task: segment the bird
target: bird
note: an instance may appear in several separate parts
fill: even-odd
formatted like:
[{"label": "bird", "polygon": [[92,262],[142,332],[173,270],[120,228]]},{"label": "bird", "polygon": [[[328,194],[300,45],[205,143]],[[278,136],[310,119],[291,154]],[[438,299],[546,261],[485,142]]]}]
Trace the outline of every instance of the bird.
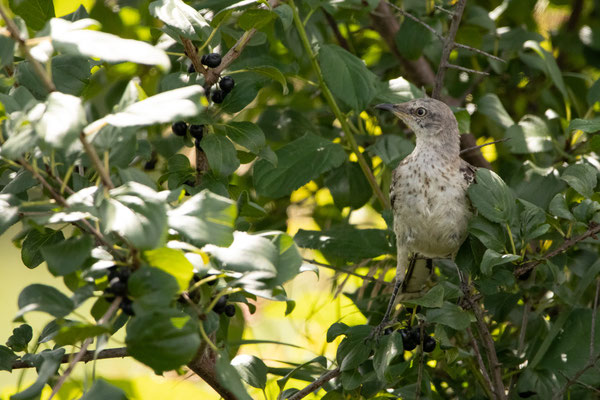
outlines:
[{"label": "bird", "polygon": [[416,145],[413,151],[394,169],[390,186],[390,201],[394,218],[393,226],[396,238],[397,252],[397,263],[394,290],[383,318],[375,331],[379,332],[387,326],[399,292],[405,294],[407,298],[416,297],[422,291],[430,276],[432,267],[431,259],[453,258],[467,236],[469,221],[473,213],[467,192],[468,188],[474,180],[476,168],[460,158],[460,136],[457,121],[451,109],[443,102],[429,97],[425,97],[398,104],[377,104],[376,108],[390,112],[405,123],[416,135]]}]

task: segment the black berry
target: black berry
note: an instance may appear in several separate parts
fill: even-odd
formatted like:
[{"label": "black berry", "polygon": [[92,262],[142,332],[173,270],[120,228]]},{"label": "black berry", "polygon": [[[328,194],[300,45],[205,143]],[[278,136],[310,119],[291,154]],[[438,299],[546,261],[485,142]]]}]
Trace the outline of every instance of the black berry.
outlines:
[{"label": "black berry", "polygon": [[223,92],[228,93],[234,88],[235,83],[234,79],[230,76],[223,76],[219,82],[219,86]]},{"label": "black berry", "polygon": [[123,312],[124,313],[130,316],[136,315],[135,314],[133,308],[132,303],[129,299],[129,301],[125,301],[125,298],[124,301],[121,302],[120,307]]},{"label": "black berry", "polygon": [[422,347],[424,352],[431,352],[435,349],[436,345],[436,342],[434,338],[430,336],[425,336],[424,338]]},{"label": "black berry", "polygon": [[403,345],[404,349],[405,350],[409,351],[415,349],[419,342],[418,337],[419,336],[415,337],[414,332],[413,330],[409,328],[410,329],[401,329],[400,332],[403,341]]},{"label": "black berry", "polygon": [[107,292],[114,294],[117,296],[122,296],[126,295],[127,291],[127,284],[117,278],[116,278],[111,281],[110,286],[107,290]]},{"label": "black berry", "polygon": [[214,68],[218,67],[221,63],[221,55],[217,53],[209,53],[211,54],[203,55],[201,58],[201,63],[206,66],[210,68]]},{"label": "black berry", "polygon": [[393,332],[393,328],[391,327],[386,328],[383,332],[383,335],[388,335],[392,333]]},{"label": "black berry", "polygon": [[195,68],[193,64],[189,64],[191,65],[188,68],[188,73],[194,73],[196,72]]},{"label": "black berry", "polygon": [[233,317],[235,315],[236,311],[236,309],[234,305],[232,304],[227,304],[224,310],[225,315],[229,317]]},{"label": "black berry", "polygon": [[224,312],[226,308],[227,302],[227,296],[224,296],[220,297],[213,308],[213,311],[218,314],[220,314]]},{"label": "black berry", "polygon": [[184,121],[180,121],[173,123],[171,128],[172,128],[173,133],[178,136],[185,136],[187,132],[188,126]]},{"label": "black berry", "polygon": [[195,125],[195,124],[190,126],[190,133],[193,138],[199,141],[201,141],[203,137],[203,135],[204,125]]},{"label": "black berry", "polygon": [[537,394],[537,392],[531,391],[526,391],[524,392],[519,392],[519,397],[524,398],[528,398],[533,396]]},{"label": "black berry", "polygon": [[213,102],[218,104],[222,103],[227,93],[221,90],[215,90],[212,95],[212,97],[211,97]]}]

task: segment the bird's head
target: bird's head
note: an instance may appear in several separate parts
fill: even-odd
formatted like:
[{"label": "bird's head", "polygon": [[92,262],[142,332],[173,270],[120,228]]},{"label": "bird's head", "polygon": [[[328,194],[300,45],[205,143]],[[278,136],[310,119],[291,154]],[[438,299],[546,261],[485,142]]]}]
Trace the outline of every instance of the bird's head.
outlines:
[{"label": "bird's head", "polygon": [[453,113],[449,107],[444,103],[438,100],[431,98],[420,98],[397,104],[378,104],[375,108],[386,110],[391,112],[400,119],[416,134],[417,138],[427,138],[431,136],[437,136],[441,134],[445,134],[458,135],[458,125]]}]

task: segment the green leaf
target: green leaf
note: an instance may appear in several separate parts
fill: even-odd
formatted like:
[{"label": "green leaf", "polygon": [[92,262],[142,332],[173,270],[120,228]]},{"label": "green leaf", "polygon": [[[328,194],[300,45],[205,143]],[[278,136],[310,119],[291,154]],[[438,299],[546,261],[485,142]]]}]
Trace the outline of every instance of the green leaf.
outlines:
[{"label": "green leaf", "polygon": [[119,234],[140,250],[156,248],[165,240],[167,228],[167,216],[164,196],[157,193],[152,189],[136,182],[129,182],[110,191],[110,197],[104,198],[101,204],[101,225],[105,233],[114,232]]},{"label": "green leaf", "polygon": [[265,9],[254,8],[246,9],[238,19],[238,24],[243,30],[247,31],[253,28],[259,30],[270,23],[272,21],[277,18],[277,14],[272,11]]},{"label": "green leaf", "polygon": [[169,58],[165,52],[147,43],[135,40],[121,38],[115,35],[103,32],[81,29],[87,27],[83,24],[98,24],[93,20],[80,20],[72,23],[63,19],[54,18],[50,22],[50,35],[53,47],[64,54],[80,55],[104,60],[110,63],[117,63],[127,61],[140,64],[155,65],[164,71],[168,71],[171,66]]},{"label": "green leaf", "polygon": [[4,67],[13,63],[14,57],[14,51],[15,43],[13,39],[9,37],[4,36],[0,36],[0,68],[4,68]]},{"label": "green leaf", "polygon": [[319,50],[318,59],[326,83],[338,102],[357,112],[364,110],[370,103],[376,94],[376,86],[377,78],[365,65],[363,61],[337,45],[325,44]]},{"label": "green leaf", "polygon": [[[265,136],[261,128],[257,125],[251,122],[245,121],[239,122],[231,121],[226,124],[214,126],[218,132],[227,135],[232,141],[244,147],[254,154],[259,154],[261,150],[265,145]],[[202,144],[204,147],[204,142]]]},{"label": "green leaf", "polygon": [[561,175],[561,179],[563,180],[571,187],[583,196],[590,199],[594,193],[594,189],[597,184],[597,169],[588,164],[573,164],[566,168],[564,172]]},{"label": "green leaf", "polygon": [[81,98],[58,92],[52,92],[48,97],[46,104],[46,108],[41,118],[35,125],[35,129],[39,136],[48,144],[52,147],[60,150],[66,149],[76,140],[77,140],[82,129],[86,124],[86,118]]},{"label": "green leaf", "polygon": [[16,205],[18,204],[18,199],[14,195],[10,194],[0,194],[0,235],[2,234],[19,220],[19,209]]},{"label": "green leaf", "polygon": [[350,226],[339,226],[323,231],[315,231],[299,230],[294,239],[299,247],[319,250],[329,257],[338,257],[345,260],[356,261],[377,257],[386,254],[395,254],[396,250],[393,235],[390,231],[374,229],[356,229]]},{"label": "green leaf", "polygon": [[24,324],[12,330],[13,334],[9,338],[6,343],[6,345],[16,352],[21,352],[27,350],[27,345],[33,336],[33,331],[31,326],[27,324]]},{"label": "green leaf", "polygon": [[267,373],[267,367],[261,359],[251,355],[237,355],[231,362],[231,366],[233,366],[244,381],[254,388],[266,389]]},{"label": "green leaf", "polygon": [[346,154],[341,146],[313,134],[307,134],[285,145],[276,151],[278,162],[276,167],[264,159],[255,163],[253,171],[254,183],[257,191],[262,195],[275,198],[286,196],[311,180],[315,179],[323,173],[341,165],[346,160]]},{"label": "green leaf", "polygon": [[476,183],[472,185],[468,188],[468,193],[472,203],[482,215],[491,221],[499,223],[512,221],[516,215],[516,211],[514,195],[501,178],[491,170],[481,168],[476,171]]},{"label": "green leaf", "polygon": [[456,330],[465,330],[470,324],[470,318],[469,313],[463,310],[459,306],[445,301],[442,308],[430,309],[426,310],[426,317],[428,322],[433,323],[437,323],[448,326]]},{"label": "green leaf", "polygon": [[[161,269],[150,267],[142,267],[135,271],[130,277],[127,282],[128,294],[135,299],[135,304],[150,310],[154,308],[164,308],[169,306],[180,290],[180,286],[172,274],[168,273]],[[190,284],[188,279],[185,289]]]},{"label": "green leaf", "polygon": [[339,336],[346,333],[349,328],[349,326],[343,323],[337,322],[330,326],[327,332],[327,342],[329,343],[336,339]]},{"label": "green leaf", "polygon": [[61,348],[51,351],[45,350],[40,353],[35,355],[35,359],[33,363],[36,367],[38,374],[35,382],[30,386],[24,390],[16,394],[11,396],[11,400],[30,400],[39,399],[41,393],[47,383],[57,372],[63,356],[65,352],[65,348]]},{"label": "green leaf", "polygon": [[44,260],[44,258],[41,252],[41,248],[47,246],[52,246],[65,240],[63,233],[60,231],[56,231],[49,228],[44,228],[41,230],[33,230],[28,233],[23,243],[21,254],[21,259],[26,266],[31,269],[35,268],[41,264]]},{"label": "green leaf", "polygon": [[140,101],[127,106],[119,112],[114,114],[110,114],[94,122],[86,127],[84,131],[93,131],[98,127],[108,124],[117,127],[124,127],[145,126],[171,122],[196,116],[202,109],[200,98],[204,92],[203,88],[197,85],[193,85],[165,92],[152,96]]},{"label": "green leaf", "polygon": [[359,388],[365,378],[358,369],[352,369],[350,370],[342,371],[340,380],[343,388],[347,391],[351,391]]},{"label": "green leaf", "polygon": [[82,236],[80,237],[75,237],[53,244],[50,246],[46,245],[40,249],[41,253],[48,265],[48,268],[54,276],[65,276],[79,269],[85,260],[89,257],[94,244],[92,236]]},{"label": "green leaf", "polygon": [[180,0],[160,0],[150,3],[149,8],[150,14],[164,22],[166,26],[165,32],[178,41],[180,41],[179,36],[194,40],[206,40],[210,34],[212,29],[208,23],[204,18],[197,10]]},{"label": "green leaf", "polygon": [[192,244],[201,247],[208,243],[214,244],[218,246],[229,246],[233,240],[233,229],[237,211],[236,204],[230,199],[214,194],[207,190],[203,190],[175,209],[168,211],[168,217],[169,227],[177,231],[183,236],[190,240]]},{"label": "green leaf", "polygon": [[18,298],[18,304],[19,310],[17,314],[17,318],[31,311],[39,311],[48,313],[57,318],[62,318],[69,314],[74,308],[74,304],[72,300],[53,287],[40,284],[32,284],[22,290]]},{"label": "green leaf", "polygon": [[282,93],[285,97],[289,92],[286,79],[284,75],[278,68],[272,66],[266,65],[265,66],[249,67],[245,69],[245,70],[259,74],[267,77],[281,84],[282,88]]},{"label": "green leaf", "polygon": [[0,345],[0,371],[4,370],[5,371],[12,372],[12,366],[19,357],[10,349],[6,346]]},{"label": "green leaf", "polygon": [[594,119],[590,120],[584,119],[573,119],[569,124],[567,131],[571,132],[575,130],[580,130],[586,133],[594,133],[600,130],[600,119]]},{"label": "green leaf", "polygon": [[444,287],[438,284],[432,288],[425,294],[419,298],[413,299],[403,300],[402,303],[417,305],[424,307],[431,308],[438,308],[442,307],[443,303],[444,293]]},{"label": "green leaf", "polygon": [[82,323],[76,323],[74,324],[61,327],[53,340],[54,340],[57,346],[74,345],[88,338],[95,337],[104,334],[111,333],[110,329],[105,326]]},{"label": "green leaf", "polygon": [[82,400],[127,400],[127,396],[123,390],[109,383],[102,379],[96,379],[89,390],[79,399]]},{"label": "green leaf", "polygon": [[282,23],[284,30],[288,30],[290,27],[293,21],[293,11],[289,5],[285,4],[281,4],[273,10],[279,17]]},{"label": "green leaf", "polygon": [[570,211],[567,205],[565,195],[562,193],[557,193],[551,201],[549,205],[549,210],[551,214],[558,217],[566,219],[570,221],[574,221],[576,219]]},{"label": "green leaf", "polygon": [[163,309],[135,315],[127,325],[126,345],[128,354],[137,360],[147,365],[159,375],[165,371],[176,369],[189,362],[194,358],[200,344],[199,330],[197,321],[181,311],[173,309]]},{"label": "green leaf", "polygon": [[597,79],[590,88],[587,95],[587,101],[590,107],[594,105],[596,102],[600,101],[600,79]]},{"label": "green leaf", "polygon": [[554,84],[559,90],[564,98],[565,102],[568,102],[568,95],[567,88],[565,84],[563,79],[562,74],[552,54],[548,52],[542,48],[539,42],[532,40],[528,40],[523,44],[523,48],[527,49],[531,49],[535,51],[540,58],[544,61],[545,70],[546,74],[550,77]]},{"label": "green leaf", "polygon": [[239,167],[240,162],[237,156],[237,152],[231,141],[226,137],[215,134],[205,135],[202,141],[201,145],[206,154],[210,168],[217,176],[226,177],[232,174]]},{"label": "green leaf", "polygon": [[505,236],[504,231],[498,224],[490,222],[489,220],[481,216],[476,215],[472,217],[469,223],[469,232],[482,242],[485,247],[491,249],[498,251],[498,252],[504,250]]},{"label": "green leaf", "polygon": [[401,334],[396,330],[389,335],[384,336],[376,348],[373,358],[373,366],[379,380],[385,381],[385,373],[394,358],[403,354],[404,348]]},{"label": "green leaf", "polygon": [[248,394],[241,380],[241,378],[237,371],[230,363],[228,355],[225,351],[221,351],[218,355],[215,367],[218,381],[234,394],[235,398],[242,400],[253,400]]},{"label": "green leaf", "polygon": [[351,370],[357,367],[370,356],[372,345],[372,341],[368,341],[366,340],[372,330],[372,327],[367,325],[361,325],[350,327],[346,333],[346,338],[339,344],[337,351],[336,358],[341,371],[346,371]]},{"label": "green leaf", "polygon": [[398,135],[386,134],[378,137],[375,143],[367,148],[368,152],[381,158],[385,165],[391,169],[395,169],[402,160],[414,150],[415,145],[409,140]]},{"label": "green leaf", "polygon": [[155,267],[168,273],[175,278],[179,286],[179,291],[188,290],[189,283],[193,276],[193,266],[181,250],[164,247],[162,248],[156,249],[144,252],[143,255],[150,266]]},{"label": "green leaf", "polygon": [[54,5],[52,0],[9,0],[9,7],[13,13],[20,16],[26,23],[28,27],[35,31],[40,30],[43,28],[47,21],[54,17],[55,15]]},{"label": "green leaf", "polygon": [[329,172],[325,179],[325,184],[329,189],[334,200],[335,205],[340,209],[348,206],[354,209],[358,209],[368,202],[372,195],[372,190],[370,185],[358,163],[346,161],[339,167]]},{"label": "green leaf", "polygon": [[482,273],[485,275],[491,275],[494,266],[495,266],[515,261],[521,258],[520,256],[513,254],[501,254],[491,249],[487,249],[484,254],[482,259],[480,268]]},{"label": "green leaf", "polygon": [[534,115],[525,115],[517,124],[510,127],[505,133],[505,137],[510,139],[507,143],[512,153],[519,154],[525,154],[549,151],[553,149],[552,139],[545,121]]},{"label": "green leaf", "polygon": [[401,55],[410,60],[416,60],[421,56],[424,48],[431,41],[431,33],[425,27],[418,23],[407,17],[402,23],[399,30],[396,33],[394,37],[396,46]]},{"label": "green leaf", "polygon": [[514,125],[515,123],[505,109],[497,95],[490,93],[488,93],[481,98],[477,103],[477,110],[501,126],[506,129]]}]

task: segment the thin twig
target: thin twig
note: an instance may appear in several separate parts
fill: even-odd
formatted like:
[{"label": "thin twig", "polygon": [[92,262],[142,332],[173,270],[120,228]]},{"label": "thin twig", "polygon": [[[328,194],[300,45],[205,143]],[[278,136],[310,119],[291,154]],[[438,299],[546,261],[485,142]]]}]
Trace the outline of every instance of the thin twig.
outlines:
[{"label": "thin twig", "polygon": [[598,303],[600,288],[600,279],[597,278],[595,296],[594,298],[593,309],[591,324],[590,350],[589,355],[589,360],[593,359],[595,351],[595,330],[596,316],[598,307]]},{"label": "thin twig", "polygon": [[464,49],[475,53],[480,54],[491,59],[501,62],[506,63],[507,61],[501,58],[489,53],[474,47],[466,45],[459,43],[454,43],[454,47],[457,48]]},{"label": "thin twig", "polygon": [[515,270],[514,274],[518,277],[522,275],[527,273],[532,270],[538,265],[550,259],[559,254],[563,253],[571,247],[584,240],[590,237],[594,237],[598,233],[600,232],[600,224],[590,222],[588,230],[584,233],[574,238],[565,240],[559,247],[552,251],[548,253],[540,259],[531,261],[524,264]]},{"label": "thin twig", "polygon": [[507,141],[511,138],[502,138],[504,139],[497,140],[479,145],[471,147],[466,148],[461,150],[459,154],[461,154],[475,150],[486,146],[503,142]]},{"label": "thin twig", "polygon": [[[115,348],[102,350],[96,354],[96,350],[87,350],[80,358],[78,362],[82,362],[87,363],[87,362],[102,359],[123,358],[128,356],[126,346],[121,348]],[[31,368],[35,366],[28,362],[22,361],[18,361],[12,364],[12,369],[18,369]],[[73,357],[77,356],[77,353],[72,353],[68,354],[65,354],[61,359],[60,363],[69,363]]]},{"label": "thin twig", "polygon": [[[312,264],[316,265],[342,273],[347,274],[366,280],[375,282],[379,282],[382,280],[367,275],[363,275],[347,270],[343,268],[318,262],[318,261],[307,259],[303,259],[303,261]],[[393,286],[393,283],[383,281],[383,285]]]},{"label": "thin twig", "polygon": [[196,71],[202,73],[205,77],[208,71],[201,62],[201,61],[195,46],[190,39],[185,38],[180,36],[184,49],[186,55],[191,61]]},{"label": "thin twig", "polygon": [[419,319],[419,325],[420,347],[419,356],[418,375],[417,379],[416,386],[415,400],[420,400],[421,396],[421,391],[424,362],[424,353],[423,349],[424,333],[424,328],[423,321]]},{"label": "thin twig", "polygon": [[463,12],[466,5],[466,0],[459,0],[455,10],[453,13],[449,30],[444,40],[441,58],[437,73],[436,74],[436,79],[432,93],[432,97],[436,99],[440,99],[444,80],[445,73],[449,65],[448,61],[452,50],[455,44],[454,40],[459,27]]},{"label": "thin twig", "polygon": [[331,14],[326,11],[325,8],[321,8],[325,16],[326,20],[328,24],[331,28],[340,46],[344,48],[345,50],[350,51],[350,48],[347,41],[341,33],[338,27],[338,25],[336,21]]},{"label": "thin twig", "polygon": [[467,327],[467,333],[472,347],[481,373],[484,380],[487,385],[487,388],[490,393],[494,393],[494,386],[489,376],[489,374],[485,365],[480,351],[479,346],[474,336],[470,327]]},{"label": "thin twig", "polygon": [[36,74],[39,76],[48,92],[56,91],[56,88],[49,75],[39,61],[32,56],[17,26],[11,18],[6,13],[6,12],[0,2],[0,14],[5,21],[6,27],[9,31],[13,39],[18,43],[21,50],[27,59],[31,64]]},{"label": "thin twig", "polygon": [[337,368],[326,372],[323,374],[313,382],[304,388],[288,398],[288,400],[300,400],[314,391],[322,387],[326,383],[330,380],[338,376],[341,372],[339,368]]},{"label": "thin twig", "polygon": [[[93,338],[87,338],[84,342],[82,346],[80,351],[74,357],[66,370],[60,377],[58,381],[54,387],[51,394],[47,400],[51,400],[58,392],[67,379],[70,375],[74,369],[76,364],[86,355],[88,346],[93,342]],[[109,307],[105,313],[98,321],[97,325],[104,325],[114,314],[118,309],[122,299],[122,297],[116,297]]]},{"label": "thin twig", "polygon": [[445,67],[450,68],[458,70],[469,73],[477,74],[485,76],[489,76],[489,73],[485,71],[481,71],[473,69],[460,66],[455,64],[447,63]]},{"label": "thin twig", "polygon": [[83,145],[85,151],[97,170],[104,185],[109,189],[113,189],[114,185],[111,180],[109,173],[108,173],[94,148],[87,140],[85,133],[81,132],[79,137]]},{"label": "thin twig", "polygon": [[[527,328],[529,312],[530,312],[530,305],[528,301],[525,301],[521,325],[519,333],[517,353],[517,357],[521,357],[523,353],[525,346],[525,339]],[[508,397],[511,398],[511,394],[515,387],[517,380],[517,374],[512,374],[508,387]]]}]

